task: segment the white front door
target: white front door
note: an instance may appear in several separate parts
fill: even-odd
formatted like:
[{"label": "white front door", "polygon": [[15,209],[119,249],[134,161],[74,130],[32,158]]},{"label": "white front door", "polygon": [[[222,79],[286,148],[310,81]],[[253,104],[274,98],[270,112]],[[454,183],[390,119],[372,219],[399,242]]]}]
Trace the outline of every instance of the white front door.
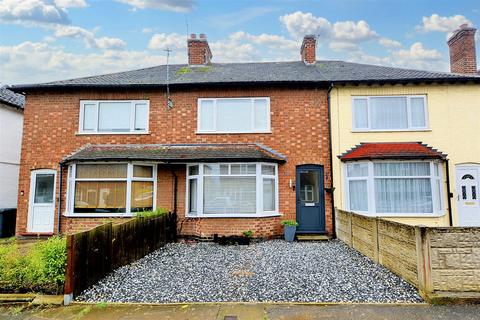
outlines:
[{"label": "white front door", "polygon": [[28,230],[29,232],[50,233],[54,231],[55,194],[55,183],[56,171],[47,169],[38,170],[32,171],[31,177],[30,200],[29,211]]},{"label": "white front door", "polygon": [[458,221],[460,226],[480,226],[480,212],[479,189],[480,166],[457,166],[457,189],[458,211]]}]

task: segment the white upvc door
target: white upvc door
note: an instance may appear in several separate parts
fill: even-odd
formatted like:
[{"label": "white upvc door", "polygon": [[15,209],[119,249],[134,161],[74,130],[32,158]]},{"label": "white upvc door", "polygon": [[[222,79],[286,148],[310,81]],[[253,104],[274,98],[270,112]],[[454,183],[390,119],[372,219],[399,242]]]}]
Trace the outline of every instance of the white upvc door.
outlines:
[{"label": "white upvc door", "polygon": [[31,173],[30,196],[29,207],[28,228],[28,232],[50,233],[54,231],[55,194],[56,170],[43,169],[41,170],[35,170]]},{"label": "white upvc door", "polygon": [[459,226],[480,226],[480,212],[479,189],[480,168],[479,164],[474,166],[457,166],[456,172],[457,182],[458,219]]}]

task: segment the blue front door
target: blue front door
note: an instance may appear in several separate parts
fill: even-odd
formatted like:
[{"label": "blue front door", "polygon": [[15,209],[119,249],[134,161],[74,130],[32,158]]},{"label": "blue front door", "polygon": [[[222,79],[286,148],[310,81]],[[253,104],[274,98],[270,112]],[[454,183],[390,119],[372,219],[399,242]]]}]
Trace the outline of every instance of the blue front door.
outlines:
[{"label": "blue front door", "polygon": [[323,166],[319,165],[303,165],[297,166],[296,175],[296,214],[299,225],[297,228],[297,232],[302,233],[321,233],[325,232],[325,212],[324,189],[324,177]]}]

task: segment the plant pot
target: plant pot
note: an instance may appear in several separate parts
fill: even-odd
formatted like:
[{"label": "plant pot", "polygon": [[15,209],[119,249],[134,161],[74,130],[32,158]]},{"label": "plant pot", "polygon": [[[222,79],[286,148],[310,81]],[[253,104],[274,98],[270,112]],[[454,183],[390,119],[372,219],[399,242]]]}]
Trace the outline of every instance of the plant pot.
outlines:
[{"label": "plant pot", "polygon": [[293,242],[295,237],[296,230],[296,226],[284,226],[284,239],[288,242]]}]

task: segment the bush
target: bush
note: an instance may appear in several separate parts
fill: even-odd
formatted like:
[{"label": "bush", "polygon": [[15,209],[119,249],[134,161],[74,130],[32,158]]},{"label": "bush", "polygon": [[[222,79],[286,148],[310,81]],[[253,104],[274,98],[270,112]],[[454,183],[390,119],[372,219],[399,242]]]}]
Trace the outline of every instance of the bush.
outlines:
[{"label": "bush", "polygon": [[0,291],[7,292],[31,292],[56,293],[60,292],[63,286],[65,279],[66,255],[66,243],[64,238],[58,237],[53,237],[45,241],[38,241],[30,248],[26,252],[22,252],[16,242],[6,245],[0,245]]},{"label": "bush", "polygon": [[153,211],[145,211],[137,212],[135,215],[136,218],[152,218],[161,216],[169,212],[170,211],[164,208],[159,208]]},{"label": "bush", "polygon": [[298,226],[298,223],[296,221],[292,220],[282,220],[281,223],[283,226]]}]

